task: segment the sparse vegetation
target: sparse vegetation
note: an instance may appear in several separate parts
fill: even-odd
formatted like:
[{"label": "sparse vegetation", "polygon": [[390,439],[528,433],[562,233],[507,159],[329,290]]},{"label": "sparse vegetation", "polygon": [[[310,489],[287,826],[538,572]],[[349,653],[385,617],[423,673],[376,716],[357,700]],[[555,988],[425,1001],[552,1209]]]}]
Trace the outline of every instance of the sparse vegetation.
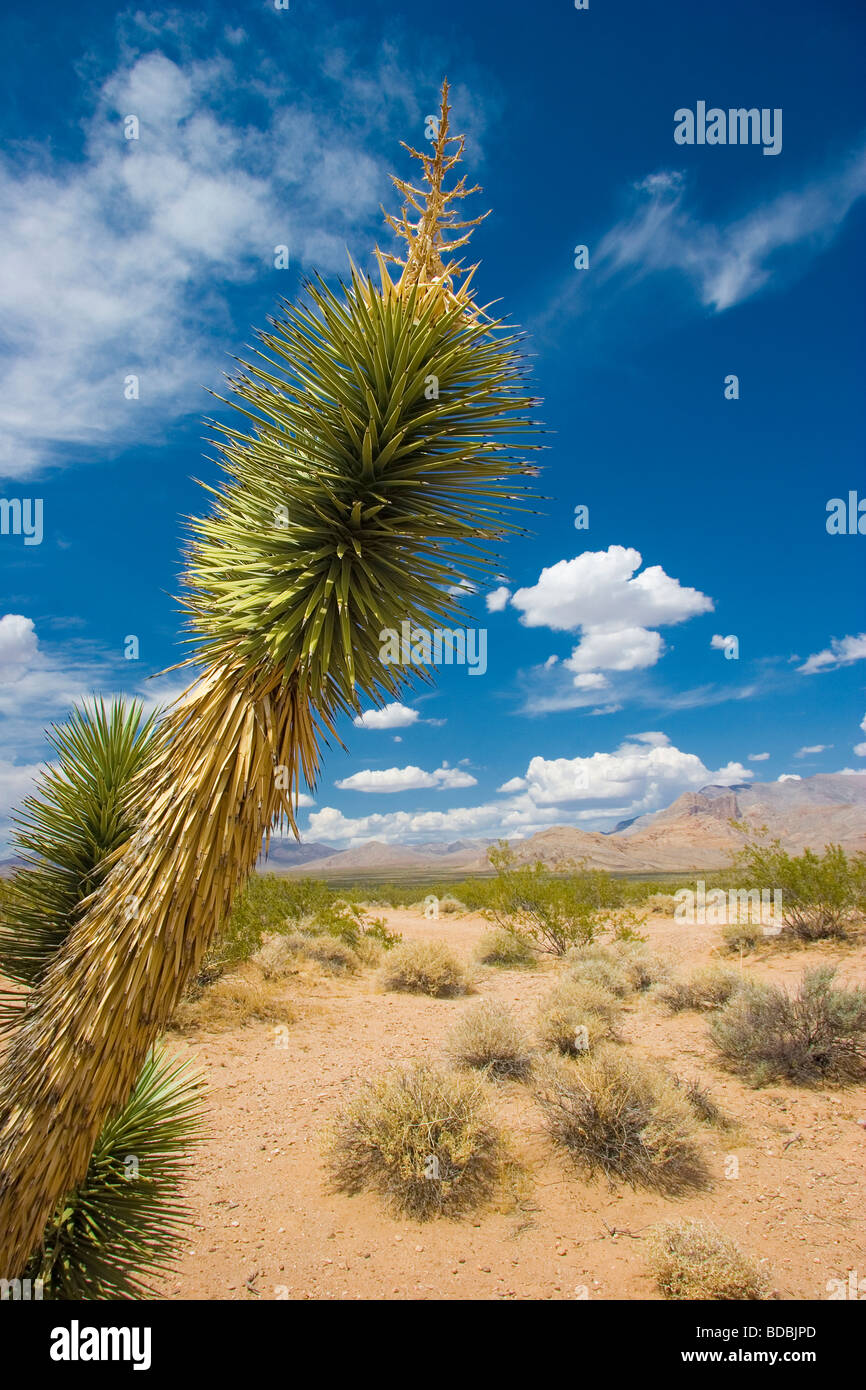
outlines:
[{"label": "sparse vegetation", "polygon": [[866,1070],[866,989],[834,987],[835,970],[825,967],[806,972],[796,995],[792,996],[777,986],[747,982],[711,1021],[710,1038],[729,1065],[760,1086],[776,1079],[808,1084],[824,1081],[843,1083],[861,1080]]},{"label": "sparse vegetation", "polygon": [[740,986],[742,978],[739,974],[715,965],[709,965],[697,969],[686,979],[673,981],[659,989],[657,993],[659,999],[672,1014],[687,1010],[713,1010],[723,1006]]},{"label": "sparse vegetation", "polygon": [[419,1064],[410,1069],[390,1072],[368,1082],[337,1116],[329,1136],[328,1164],[336,1188],[351,1195],[369,1188],[382,1194],[402,1214],[422,1220],[439,1215],[454,1215],[486,1199],[499,1177],[504,1153],[501,1137],[491,1118],[482,1083],[476,1078]]},{"label": "sparse vegetation", "polygon": [[459,1065],[483,1070],[493,1077],[523,1079],[529,1074],[532,1064],[532,1054],[524,1034],[509,1010],[492,1000],[482,1000],[464,1013],[452,1034],[449,1051],[454,1061]]},{"label": "sparse vegetation", "polygon": [[435,941],[410,941],[389,952],[382,970],[382,983],[385,990],[423,994],[438,998],[455,997],[469,992],[470,983],[463,965],[442,942]]},{"label": "sparse vegetation", "polygon": [[674,1083],[682,1092],[698,1120],[704,1123],[723,1129],[731,1127],[731,1122],[707,1088],[695,1079],[683,1080],[677,1076],[672,1076]]},{"label": "sparse vegetation", "polygon": [[631,1060],[608,1046],[588,1055],[577,1068],[566,1063],[551,1063],[541,1084],[538,1097],[552,1138],[590,1175],[601,1173],[610,1181],[614,1179],[670,1194],[707,1184],[707,1170],[695,1139],[695,1120],[686,1101],[670,1077],[654,1067]]},{"label": "sparse vegetation", "polygon": [[722,940],[724,949],[731,954],[740,954],[754,951],[762,943],[771,939],[766,936],[758,923],[745,922],[726,924],[722,930]]},{"label": "sparse vegetation", "polygon": [[538,1033],[543,1046],[568,1056],[579,1056],[602,1041],[614,1038],[622,1010],[621,1001],[603,986],[593,982],[566,978],[560,980],[541,1003],[538,1012]]},{"label": "sparse vegetation", "polygon": [[569,972],[576,980],[599,986],[622,999],[632,991],[631,979],[621,955],[612,948],[598,944],[591,944],[582,947],[571,948],[567,954]]},{"label": "sparse vegetation", "polygon": [[177,1031],[186,1033],[198,1030],[224,1031],[257,1022],[290,1023],[294,1016],[291,1006],[284,996],[284,987],[273,977],[268,977],[262,967],[250,961],[219,976],[213,983],[193,988],[177,1007],[171,1025]]},{"label": "sparse vegetation", "polygon": [[495,928],[484,934],[477,948],[476,959],[482,964],[505,969],[532,969],[538,965],[538,957],[527,940],[523,937],[504,928]]},{"label": "sparse vegetation", "polygon": [[649,950],[643,941],[618,941],[615,945],[632,990],[639,993],[646,992],[651,986],[665,978],[668,972],[666,965],[654,951]]},{"label": "sparse vegetation", "polygon": [[761,1300],[768,1296],[767,1277],[756,1260],[742,1251],[735,1241],[711,1224],[700,1220],[680,1220],[662,1224],[650,1233],[648,1244],[651,1267],[659,1288],[666,1298],[674,1300],[708,1300],[712,1301]]}]

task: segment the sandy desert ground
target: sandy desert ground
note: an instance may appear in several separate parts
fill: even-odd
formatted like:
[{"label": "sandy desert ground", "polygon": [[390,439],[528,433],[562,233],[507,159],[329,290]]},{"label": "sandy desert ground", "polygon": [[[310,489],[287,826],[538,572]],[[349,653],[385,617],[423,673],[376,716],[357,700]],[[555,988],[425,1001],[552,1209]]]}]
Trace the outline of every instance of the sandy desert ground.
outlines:
[{"label": "sandy desert ground", "polygon": [[[527,1085],[508,1081],[492,1085],[493,1106],[519,1163],[494,1202],[469,1216],[421,1223],[396,1216],[373,1194],[346,1196],[331,1191],[322,1155],[323,1130],[335,1109],[364,1078],[389,1065],[444,1057],[448,1034],[473,998],[441,999],[381,992],[373,969],[354,977],[334,977],[315,970],[286,982],[296,1019],[281,1040],[269,1024],[253,1024],[231,1033],[171,1034],[171,1046],[204,1069],[210,1090],[210,1138],[202,1147],[187,1191],[194,1210],[193,1240],[163,1287],[164,1297],[187,1299],[651,1299],[660,1297],[646,1268],[645,1234],[654,1223],[682,1215],[708,1218],[769,1266],[774,1293],[783,1299],[827,1299],[827,1280],[866,1276],[866,1128],[866,1087],[813,1090],[783,1084],[755,1090],[720,1069],[706,1040],[706,1018],[693,1012],[671,1016],[647,995],[630,1004],[623,1030],[624,1045],[705,1084],[737,1125],[729,1130],[701,1126],[712,1182],[710,1190],[675,1199],[583,1179],[553,1147]],[[866,983],[863,953],[825,946],[779,951],[774,944],[741,964],[756,977],[792,985],[810,964],[838,962],[840,982]],[[475,967],[476,997],[491,997],[508,1004],[531,1031],[538,998],[551,986],[551,967],[529,972]],[[689,927],[655,916],[643,931],[673,968],[689,969],[716,956],[718,928]],[[468,963],[486,923],[476,914],[430,921],[414,910],[390,910],[382,915],[407,939],[429,936],[445,939]]]}]

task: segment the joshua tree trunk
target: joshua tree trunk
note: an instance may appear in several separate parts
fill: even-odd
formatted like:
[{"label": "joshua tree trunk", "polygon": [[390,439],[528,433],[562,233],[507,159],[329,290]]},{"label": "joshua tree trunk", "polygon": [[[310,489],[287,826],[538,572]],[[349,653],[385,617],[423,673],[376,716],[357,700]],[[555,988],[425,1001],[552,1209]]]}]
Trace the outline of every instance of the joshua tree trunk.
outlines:
[{"label": "joshua tree trunk", "polygon": [[426,190],[394,180],[420,217],[391,220],[408,245],[400,281],[392,282],[380,256],[381,289],[356,272],[342,297],[311,286],[312,307],[289,308],[262,341],[273,356],[258,353],[265,365],[243,363],[233,402],[254,425],[248,435],[217,425],[226,478],[209,517],[195,524],[185,596],[203,675],[168,716],[165,740],[133,793],[139,825],[32,994],[0,1071],[0,1277],[15,1277],[25,1266],[58,1199],[83,1177],[105,1115],[127,1101],[151,1045],[164,1028],[276,820],[284,814],[295,831],[292,797],[301,782],[316,783],[319,733],[333,731],[335,715],[400,692],[410,675],[382,657],[383,630],[464,616],[452,594],[462,579],[485,577],[501,563],[488,544],[517,529],[502,516],[517,499],[514,475],[533,471],[500,444],[504,431],[529,427],[515,337],[477,309],[467,291],[468,273],[442,254],[468,240],[449,205],[469,193],[463,180],[446,192],[442,177],[460,158],[462,139],[450,154],[446,86],[438,142],[423,160]]},{"label": "joshua tree trunk", "polygon": [[4,1160],[0,1191],[3,1270],[18,1271],[37,1244],[57,1198],[83,1178],[106,1114],[127,1101],[154,1039],[164,1029],[188,980],[197,970],[216,926],[224,919],[234,893],[260,854],[263,830],[270,825],[284,796],[276,786],[274,764],[291,767],[296,749],[310,749],[311,728],[308,711],[299,707],[295,688],[269,691],[225,669],[212,672],[170,716],[170,741],[147,772],[145,794],[151,807],[127,850],[37,986],[5,1060],[3,1080],[19,1103],[5,1107],[0,1141]]}]

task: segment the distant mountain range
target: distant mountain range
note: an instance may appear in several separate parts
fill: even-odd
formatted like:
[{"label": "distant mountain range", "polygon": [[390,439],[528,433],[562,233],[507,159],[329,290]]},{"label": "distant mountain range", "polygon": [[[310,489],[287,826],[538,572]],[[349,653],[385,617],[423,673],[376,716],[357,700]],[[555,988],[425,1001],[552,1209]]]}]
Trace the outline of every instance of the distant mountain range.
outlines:
[{"label": "distant mountain range", "polygon": [[[554,826],[511,844],[520,861],[540,860],[552,866],[564,860],[584,861],[589,867],[622,873],[661,873],[724,868],[742,844],[742,834],[729,823],[735,820],[743,830],[757,834],[765,827],[770,838],[778,838],[789,852],[801,853],[806,847],[821,851],[826,843],[840,843],[847,851],[866,853],[866,775],[820,774],[800,780],[727,786],[710,785],[681,795],[668,808],[620,822],[613,830],[589,832],[570,826]],[[273,838],[268,856],[259,860],[258,872],[311,873],[324,877],[357,874],[361,876],[459,872],[470,874],[489,870],[487,851],[490,839],[462,839],[405,845],[372,840],[343,852],[321,842],[296,842],[287,838]],[[13,856],[0,861],[0,878],[13,872],[18,861]]]},{"label": "distant mountain range", "polygon": [[[792,781],[724,786],[711,785],[681,795],[668,808],[621,822],[611,831],[585,831],[569,826],[555,826],[511,844],[520,861],[540,860],[552,866],[565,859],[584,861],[589,867],[624,873],[665,873],[725,867],[742,844],[742,829],[757,835],[764,826],[770,838],[779,838],[787,851],[800,854],[806,847],[820,850],[828,843],[839,843],[850,852],[866,852],[866,775],[824,774]],[[389,873],[410,870],[479,872],[489,868],[486,855],[488,840],[463,840],[403,845],[372,841],[341,852],[320,844],[293,846],[285,842],[274,843],[269,863],[260,863],[259,870],[298,871],[314,864],[316,875]],[[290,858],[306,852],[306,858]]]}]

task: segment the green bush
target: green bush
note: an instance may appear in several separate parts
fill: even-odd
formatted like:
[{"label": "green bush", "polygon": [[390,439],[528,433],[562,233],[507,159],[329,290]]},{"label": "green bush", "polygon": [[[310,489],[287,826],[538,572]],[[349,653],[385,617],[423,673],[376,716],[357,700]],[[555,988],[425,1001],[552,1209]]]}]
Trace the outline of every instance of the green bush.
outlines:
[{"label": "green bush", "polygon": [[559,866],[562,872],[555,872],[539,861],[521,865],[506,843],[501,843],[487,852],[496,874],[485,915],[498,926],[522,937],[536,953],[563,956],[571,946],[593,941],[598,932],[606,926],[616,926],[616,910],[622,908],[622,896],[618,886],[607,873],[584,869],[568,862]]},{"label": "green bush", "polygon": [[314,879],[281,877],[273,874],[253,874],[236,898],[230,916],[220,930],[208,954],[208,966],[220,965],[226,966],[248,959],[260,949],[265,935],[293,930],[329,909],[334,896],[325,883]]},{"label": "green bush", "polygon": [[775,840],[766,845],[753,841],[748,843],[737,857],[737,867],[756,888],[781,891],[782,923],[785,930],[804,942],[845,936],[849,927],[866,913],[866,855],[848,856],[840,845],[827,845],[822,856],[809,849],[797,857],[784,851],[779,841]]}]

